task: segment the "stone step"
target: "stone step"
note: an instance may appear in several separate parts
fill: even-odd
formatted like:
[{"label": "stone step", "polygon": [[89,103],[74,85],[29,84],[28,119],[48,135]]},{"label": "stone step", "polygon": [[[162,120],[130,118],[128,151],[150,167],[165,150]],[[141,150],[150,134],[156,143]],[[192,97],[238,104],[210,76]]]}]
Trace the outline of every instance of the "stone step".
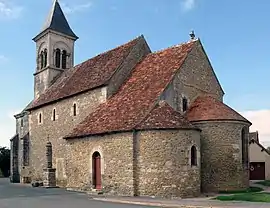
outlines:
[{"label": "stone step", "polygon": [[83,193],[87,193],[89,195],[103,195],[103,191],[102,190],[98,190],[91,188],[70,188],[70,187],[65,190],[79,192]]},{"label": "stone step", "polygon": [[90,195],[103,195],[103,194],[102,190],[99,190],[94,189],[87,191],[87,194]]}]

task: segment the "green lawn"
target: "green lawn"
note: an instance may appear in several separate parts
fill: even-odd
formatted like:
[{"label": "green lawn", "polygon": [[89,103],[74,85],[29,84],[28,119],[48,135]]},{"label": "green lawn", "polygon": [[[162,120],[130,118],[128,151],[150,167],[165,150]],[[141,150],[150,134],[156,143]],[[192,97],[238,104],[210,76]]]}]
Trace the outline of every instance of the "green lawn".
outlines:
[{"label": "green lawn", "polygon": [[263,191],[263,189],[259,187],[250,187],[247,189],[240,190],[228,191],[219,191],[220,194],[231,194],[246,193],[250,193],[259,192]]},{"label": "green lawn", "polygon": [[216,199],[222,201],[241,201],[258,202],[270,202],[270,193],[244,193],[242,194],[238,194],[223,196],[219,196],[214,199]]},{"label": "green lawn", "polygon": [[270,180],[266,180],[264,181],[256,182],[256,184],[258,184],[270,187]]}]

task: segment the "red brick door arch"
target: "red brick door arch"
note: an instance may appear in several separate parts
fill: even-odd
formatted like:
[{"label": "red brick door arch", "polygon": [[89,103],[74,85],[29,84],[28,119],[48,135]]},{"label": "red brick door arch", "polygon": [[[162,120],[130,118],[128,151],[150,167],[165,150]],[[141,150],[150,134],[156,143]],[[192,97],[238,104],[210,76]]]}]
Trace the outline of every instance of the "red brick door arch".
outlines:
[{"label": "red brick door arch", "polygon": [[99,152],[94,152],[92,156],[92,169],[93,187],[94,189],[101,190],[102,186],[101,185],[101,157]]}]

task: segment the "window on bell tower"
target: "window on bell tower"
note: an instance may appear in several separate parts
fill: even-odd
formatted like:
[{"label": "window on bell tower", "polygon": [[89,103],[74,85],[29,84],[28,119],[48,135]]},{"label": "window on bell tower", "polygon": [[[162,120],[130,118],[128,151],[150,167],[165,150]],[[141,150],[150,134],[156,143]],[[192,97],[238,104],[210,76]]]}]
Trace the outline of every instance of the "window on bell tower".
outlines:
[{"label": "window on bell tower", "polygon": [[58,68],[60,68],[61,56],[61,52],[59,48],[56,49],[55,58],[55,66]]},{"label": "window on bell tower", "polygon": [[67,61],[66,63],[67,54],[66,50],[63,50],[62,55],[62,69],[66,69]]},{"label": "window on bell tower", "polygon": [[46,67],[47,65],[47,49],[44,49],[44,51],[41,51],[40,58],[40,68],[42,69]]},{"label": "window on bell tower", "polygon": [[46,67],[47,65],[47,49],[45,49],[44,52],[44,63],[43,67]]},{"label": "window on bell tower", "polygon": [[40,57],[41,61],[40,59],[41,63],[41,70],[44,66],[44,52],[42,50]]},{"label": "window on bell tower", "polygon": [[186,112],[188,107],[188,102],[187,98],[184,97],[182,100],[182,108],[183,112]]}]

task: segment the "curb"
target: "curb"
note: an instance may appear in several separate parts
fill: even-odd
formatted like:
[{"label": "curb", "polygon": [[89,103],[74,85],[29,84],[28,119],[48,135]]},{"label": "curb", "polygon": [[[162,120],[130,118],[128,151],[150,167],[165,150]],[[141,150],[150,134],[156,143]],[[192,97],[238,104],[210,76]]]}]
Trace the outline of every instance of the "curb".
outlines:
[{"label": "curb", "polygon": [[153,206],[163,207],[178,208],[219,208],[221,207],[205,206],[200,206],[188,205],[174,204],[170,204],[155,202],[145,202],[133,201],[121,200],[113,199],[97,198],[93,198],[93,200],[107,202],[117,203],[130,204],[138,205]]}]

